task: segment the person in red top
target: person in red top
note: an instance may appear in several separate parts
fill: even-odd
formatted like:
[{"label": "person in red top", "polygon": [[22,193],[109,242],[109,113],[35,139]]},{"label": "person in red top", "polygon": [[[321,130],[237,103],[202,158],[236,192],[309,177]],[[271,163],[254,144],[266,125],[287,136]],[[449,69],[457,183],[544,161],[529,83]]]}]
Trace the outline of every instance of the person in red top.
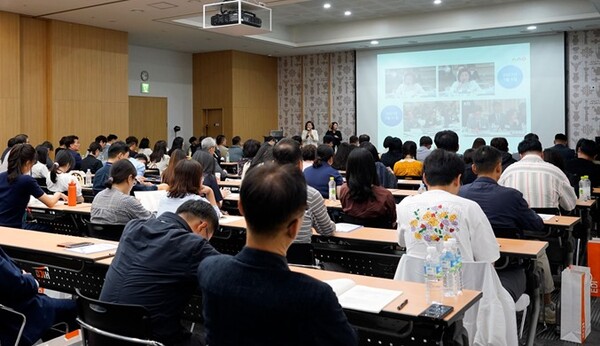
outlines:
[{"label": "person in red top", "polygon": [[347,163],[346,178],[346,183],[340,188],[340,199],[344,213],[353,218],[374,220],[379,219],[377,224],[386,224],[390,227],[395,228],[396,222],[396,205],[393,196],[390,191],[383,187],[379,186],[378,178],[376,172],[374,160],[370,152],[363,148],[357,148],[350,153]]}]

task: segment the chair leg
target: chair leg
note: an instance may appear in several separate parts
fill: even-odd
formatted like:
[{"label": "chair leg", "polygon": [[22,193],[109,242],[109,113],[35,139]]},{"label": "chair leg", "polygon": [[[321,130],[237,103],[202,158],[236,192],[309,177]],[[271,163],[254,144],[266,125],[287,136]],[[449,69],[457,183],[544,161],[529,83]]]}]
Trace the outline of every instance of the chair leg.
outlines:
[{"label": "chair leg", "polygon": [[[519,333],[519,339],[521,339],[523,335],[523,332],[526,318],[527,314],[527,309],[526,307],[523,311]],[[537,323],[537,321],[533,321],[536,323]]]}]

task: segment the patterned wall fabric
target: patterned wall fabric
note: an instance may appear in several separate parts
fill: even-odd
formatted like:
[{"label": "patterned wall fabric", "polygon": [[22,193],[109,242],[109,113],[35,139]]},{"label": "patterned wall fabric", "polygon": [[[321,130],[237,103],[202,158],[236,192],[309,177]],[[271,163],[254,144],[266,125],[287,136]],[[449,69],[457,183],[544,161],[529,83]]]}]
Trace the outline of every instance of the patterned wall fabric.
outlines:
[{"label": "patterned wall fabric", "polygon": [[567,64],[568,88],[568,136],[572,149],[579,138],[586,138],[594,140],[595,136],[600,136],[600,30],[568,32],[567,36],[567,45],[568,49]]},{"label": "patterned wall fabric", "polygon": [[278,64],[279,112],[279,126],[283,128],[285,136],[299,135],[303,129],[306,121],[312,120],[321,138],[328,129],[331,121],[338,121],[340,130],[345,140],[354,133],[356,121],[355,102],[355,56],[354,51],[346,52],[288,57],[279,58]]}]

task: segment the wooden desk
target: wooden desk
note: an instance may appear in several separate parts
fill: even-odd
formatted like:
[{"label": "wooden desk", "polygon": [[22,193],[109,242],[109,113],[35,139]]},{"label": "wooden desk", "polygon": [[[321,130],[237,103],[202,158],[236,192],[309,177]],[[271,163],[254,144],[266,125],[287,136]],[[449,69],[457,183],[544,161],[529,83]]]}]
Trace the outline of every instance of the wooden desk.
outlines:
[{"label": "wooden desk", "polygon": [[78,236],[82,236],[85,228],[90,219],[91,203],[82,203],[72,207],[66,205],[62,202],[60,202],[50,209],[41,203],[36,203],[29,206],[30,211],[33,218],[38,224],[46,226],[49,230],[55,233]]},{"label": "wooden desk", "polygon": [[397,186],[399,188],[409,189],[416,190],[421,186],[422,180],[401,179],[398,179]]},{"label": "wooden desk", "polygon": [[597,195],[600,196],[600,187],[596,187],[592,189],[592,193],[593,195]]},{"label": "wooden desk", "polygon": [[61,211],[79,214],[89,214],[91,209],[91,203],[81,203],[74,206],[69,206],[61,201],[60,201],[50,208],[46,206],[42,203],[37,203],[28,205],[28,208],[35,210],[39,209],[44,210],[48,210]]},{"label": "wooden desk", "polygon": [[[417,320],[422,318],[417,316],[428,307],[424,296],[425,290],[425,284],[421,283],[407,282],[343,273],[301,267],[289,266],[292,271],[305,274],[322,281],[335,279],[346,278],[350,279],[360,285],[402,291],[403,293],[382,310],[382,314],[394,316],[402,316],[402,319],[412,319]],[[445,299],[444,304],[454,306],[454,311],[443,319],[446,323],[450,324],[461,318],[465,311],[482,297],[482,293],[478,291],[464,290],[462,296]],[[399,312],[396,308],[407,298],[409,303]]]},{"label": "wooden desk", "polygon": [[239,189],[241,185],[242,180],[228,180],[226,181],[218,181],[218,185],[221,187],[228,187],[237,188]]},{"label": "wooden desk", "polygon": [[576,207],[581,208],[592,208],[596,203],[596,199],[590,199],[586,201],[585,201],[578,199],[576,203]]},{"label": "wooden desk", "polygon": [[219,164],[223,169],[227,171],[229,178],[229,174],[237,174],[238,172],[238,163],[236,162],[220,162]]},{"label": "wooden desk", "polygon": [[567,216],[557,215],[559,216],[554,216],[548,220],[544,220],[544,224],[547,226],[565,229],[572,230],[572,229],[575,225],[581,221],[580,217],[572,216]]}]

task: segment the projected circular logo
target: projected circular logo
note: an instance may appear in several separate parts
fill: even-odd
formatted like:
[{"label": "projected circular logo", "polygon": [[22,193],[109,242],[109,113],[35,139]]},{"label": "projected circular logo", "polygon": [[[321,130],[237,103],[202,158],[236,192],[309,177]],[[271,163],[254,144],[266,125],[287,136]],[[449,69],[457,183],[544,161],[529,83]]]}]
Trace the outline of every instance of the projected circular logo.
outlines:
[{"label": "projected circular logo", "polygon": [[501,86],[507,89],[512,89],[518,87],[522,83],[523,79],[523,73],[519,67],[513,65],[509,65],[500,69],[497,76],[498,82]]},{"label": "projected circular logo", "polygon": [[385,125],[390,126],[396,126],[400,124],[402,120],[403,114],[402,109],[397,106],[388,106],[384,108],[381,112],[381,120]]}]

